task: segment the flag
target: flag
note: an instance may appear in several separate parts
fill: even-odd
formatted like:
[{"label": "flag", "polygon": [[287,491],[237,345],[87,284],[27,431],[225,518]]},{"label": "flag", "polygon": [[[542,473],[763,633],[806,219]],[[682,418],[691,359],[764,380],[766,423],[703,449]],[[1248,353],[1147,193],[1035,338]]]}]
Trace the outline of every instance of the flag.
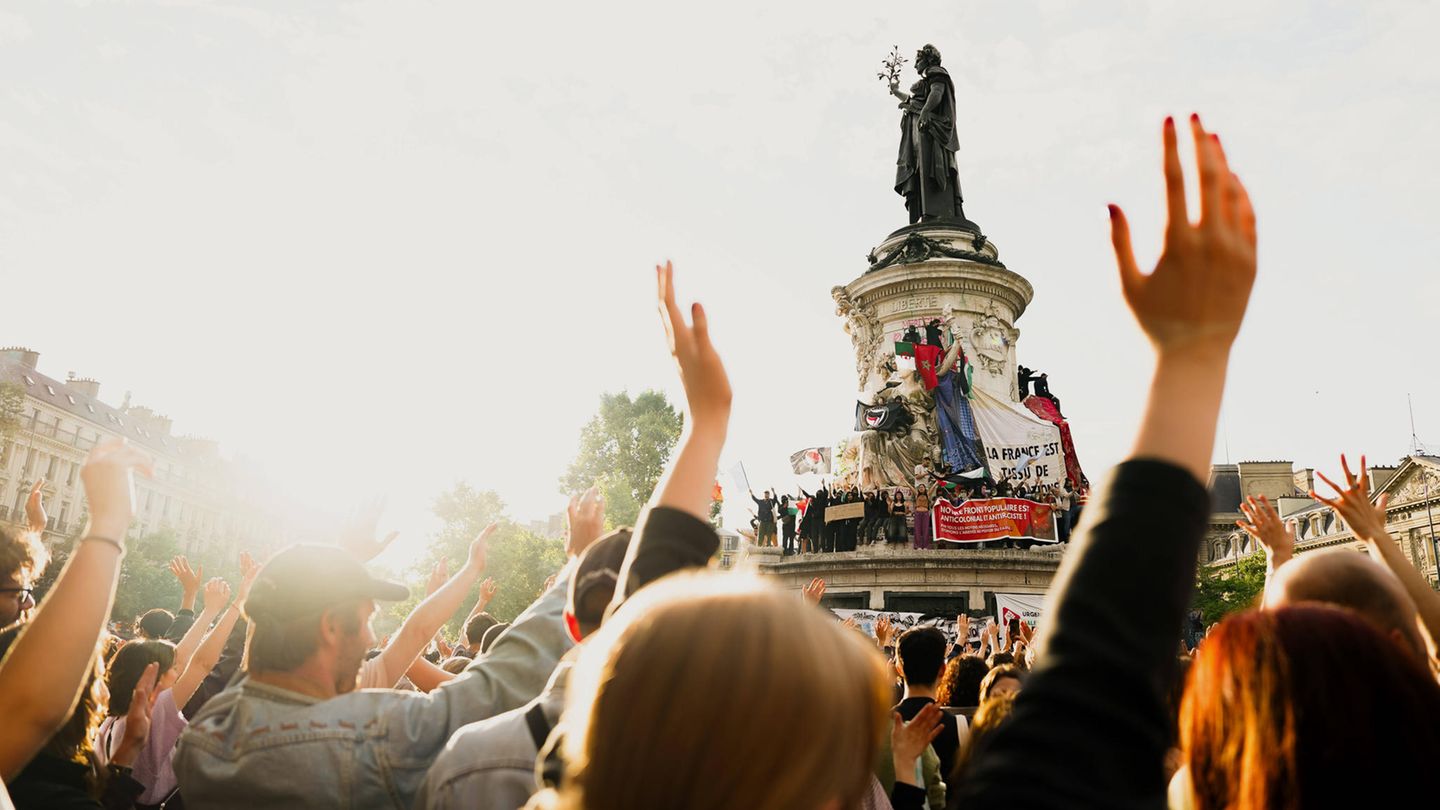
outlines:
[{"label": "flag", "polygon": [[917,370],[921,375],[926,390],[933,390],[938,384],[937,368],[943,354],[939,346],[923,345],[913,346]]},{"label": "flag", "polygon": [[790,463],[795,474],[815,473],[822,475],[827,475],[831,473],[831,449],[827,447],[813,447],[800,450],[790,455]]},{"label": "flag", "polygon": [[728,471],[732,481],[736,486],[737,490],[748,492],[751,488],[742,462],[738,462]]},{"label": "flag", "polygon": [[901,402],[889,401],[872,406],[857,401],[855,431],[860,432],[875,430],[891,432],[900,432],[908,429],[913,422],[913,418]]}]

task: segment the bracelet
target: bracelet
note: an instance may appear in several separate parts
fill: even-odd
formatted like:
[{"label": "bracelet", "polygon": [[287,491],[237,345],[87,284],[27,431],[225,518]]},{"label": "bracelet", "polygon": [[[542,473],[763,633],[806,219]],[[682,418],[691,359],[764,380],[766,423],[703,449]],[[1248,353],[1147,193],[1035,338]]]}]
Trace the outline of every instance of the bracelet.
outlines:
[{"label": "bracelet", "polygon": [[91,535],[81,538],[80,542],[96,541],[106,543],[115,547],[123,555],[126,551],[125,547],[120,541],[110,538],[97,535]]}]

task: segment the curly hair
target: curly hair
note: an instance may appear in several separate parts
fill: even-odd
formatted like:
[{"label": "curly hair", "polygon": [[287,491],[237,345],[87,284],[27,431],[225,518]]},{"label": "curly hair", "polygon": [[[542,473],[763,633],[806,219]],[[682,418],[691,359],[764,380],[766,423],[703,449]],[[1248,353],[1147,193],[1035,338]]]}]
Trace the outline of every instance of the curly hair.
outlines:
[{"label": "curly hair", "polygon": [[923,62],[931,66],[941,65],[941,55],[938,49],[932,44],[925,44],[917,53],[915,62],[917,67]]},{"label": "curly hair", "polygon": [[937,701],[943,706],[958,708],[965,708],[979,705],[980,685],[989,670],[984,659],[975,655],[963,655],[953,659],[947,664],[937,689]]},{"label": "curly hair", "polygon": [[0,576],[15,573],[23,573],[28,580],[33,580],[41,575],[49,562],[50,555],[37,533],[30,531],[15,531],[11,528],[0,526]]}]

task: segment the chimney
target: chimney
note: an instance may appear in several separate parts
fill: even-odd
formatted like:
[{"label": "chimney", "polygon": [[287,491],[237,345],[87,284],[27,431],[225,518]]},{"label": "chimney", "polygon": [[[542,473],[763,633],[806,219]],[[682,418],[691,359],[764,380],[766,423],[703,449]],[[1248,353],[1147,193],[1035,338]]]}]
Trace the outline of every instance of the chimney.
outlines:
[{"label": "chimney", "polygon": [[39,353],[28,348],[17,346],[12,346],[0,349],[0,359],[15,361],[31,369],[36,369],[38,364]]},{"label": "chimney", "polygon": [[65,386],[74,391],[92,399],[99,400],[100,383],[92,378],[74,377],[66,381]]}]

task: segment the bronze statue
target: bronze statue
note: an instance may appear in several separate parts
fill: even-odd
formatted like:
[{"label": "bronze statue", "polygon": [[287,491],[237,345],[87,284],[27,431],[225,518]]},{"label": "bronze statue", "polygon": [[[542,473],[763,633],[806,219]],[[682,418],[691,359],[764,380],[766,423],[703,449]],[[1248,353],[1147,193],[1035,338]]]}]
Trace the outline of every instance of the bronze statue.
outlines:
[{"label": "bronze statue", "polygon": [[958,143],[956,128],[956,104],[953,80],[941,63],[941,55],[933,45],[927,44],[917,52],[914,67],[921,78],[912,85],[908,94],[899,90],[899,66],[905,61],[896,51],[885,64],[887,71],[878,75],[888,81],[890,92],[902,101],[901,139],[897,163],[895,191],[905,197],[911,223],[935,220],[966,222],[962,208],[962,199],[955,159]]}]

